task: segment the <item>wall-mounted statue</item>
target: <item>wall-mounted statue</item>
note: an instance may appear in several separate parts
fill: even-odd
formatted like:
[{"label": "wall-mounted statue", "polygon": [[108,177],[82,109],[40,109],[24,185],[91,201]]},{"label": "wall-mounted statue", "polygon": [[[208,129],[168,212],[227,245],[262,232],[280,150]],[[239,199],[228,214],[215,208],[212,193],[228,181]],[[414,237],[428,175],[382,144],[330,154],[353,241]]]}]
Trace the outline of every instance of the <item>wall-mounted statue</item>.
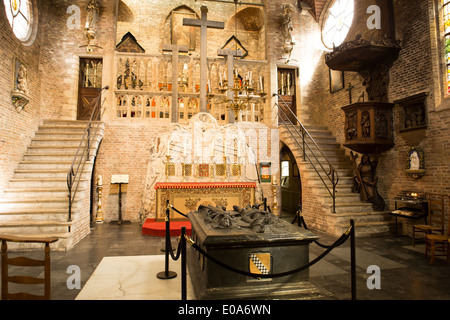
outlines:
[{"label": "wall-mounted statue", "polygon": [[287,4],[282,6],[283,14],[283,21],[282,25],[283,29],[284,47],[284,53],[288,55],[288,60],[290,57],[295,43],[293,35],[293,29],[294,31],[292,19],[293,6],[291,4]]},{"label": "wall-mounted statue", "polygon": [[385,210],[385,203],[383,198],[379,195],[377,187],[378,178],[376,175],[376,169],[378,162],[377,160],[371,161],[369,154],[364,154],[359,165],[356,164],[357,155],[355,155],[351,151],[351,156],[352,162],[355,168],[356,175],[353,179],[353,183],[352,192],[356,192],[360,193],[361,201],[366,202],[372,203],[375,211],[381,211]]},{"label": "wall-mounted statue", "polygon": [[425,173],[425,159],[424,152],[420,147],[414,146],[407,151],[407,159],[406,172],[411,178],[415,179],[419,179],[423,177]]},{"label": "wall-mounted statue", "polygon": [[94,29],[97,25],[98,20],[100,12],[100,8],[99,1],[97,0],[90,0],[88,4],[86,9],[87,13],[86,22],[86,29]]},{"label": "wall-mounted statue", "polygon": [[14,72],[13,76],[14,76],[13,80],[14,86],[12,93],[12,102],[15,109],[19,112],[29,103],[30,99],[27,95],[28,95],[29,91],[28,84],[28,70],[26,66],[22,61],[17,58],[14,58]]}]

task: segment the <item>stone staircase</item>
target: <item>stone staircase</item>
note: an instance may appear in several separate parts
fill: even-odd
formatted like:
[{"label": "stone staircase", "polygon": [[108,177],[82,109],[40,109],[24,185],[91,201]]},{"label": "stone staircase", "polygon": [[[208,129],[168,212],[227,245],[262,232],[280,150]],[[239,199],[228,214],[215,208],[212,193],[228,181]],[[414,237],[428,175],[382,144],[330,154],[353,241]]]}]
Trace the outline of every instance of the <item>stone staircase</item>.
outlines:
[{"label": "stone staircase", "polygon": [[[323,183],[313,166],[309,161],[303,161],[303,152],[300,146],[296,142],[293,136],[285,126],[280,125],[280,140],[284,142],[291,150],[296,160],[303,177],[307,177],[308,183],[316,197],[321,204],[327,227],[326,231],[337,235],[341,235],[348,228],[350,219],[354,219],[357,234],[361,236],[368,235],[390,233],[393,224],[391,216],[386,212],[374,212],[371,203],[367,203],[361,202],[359,193],[352,193],[354,170],[349,158],[345,151],[327,129],[326,127],[315,126],[309,125],[305,127],[315,141],[325,157],[321,156],[318,156],[317,150],[308,139],[307,141],[317,156],[317,160],[327,169],[326,158],[335,169],[339,176],[339,182],[336,188],[336,198],[335,213],[332,213],[332,198]],[[326,179],[326,175],[321,173],[323,179],[327,184],[330,190],[332,190],[332,183]],[[319,168],[318,164],[308,149],[307,154],[314,162],[317,168]],[[302,140],[295,131],[293,131],[298,141]],[[296,127],[300,133],[300,127]]]},{"label": "stone staircase", "polygon": [[[68,249],[74,245],[89,232],[90,219],[89,214],[90,188],[93,165],[104,130],[104,124],[101,124],[90,151],[90,159],[86,163],[75,202],[73,208],[72,221],[68,223],[68,197],[67,176],[88,123],[84,121],[62,121],[50,120],[44,122],[39,128],[9,183],[9,185],[0,196],[0,234],[9,234],[23,236],[46,236],[56,237],[61,239],[52,245],[52,250],[64,251]],[[11,243],[11,249],[31,249],[32,246],[17,245],[16,248]]]}]

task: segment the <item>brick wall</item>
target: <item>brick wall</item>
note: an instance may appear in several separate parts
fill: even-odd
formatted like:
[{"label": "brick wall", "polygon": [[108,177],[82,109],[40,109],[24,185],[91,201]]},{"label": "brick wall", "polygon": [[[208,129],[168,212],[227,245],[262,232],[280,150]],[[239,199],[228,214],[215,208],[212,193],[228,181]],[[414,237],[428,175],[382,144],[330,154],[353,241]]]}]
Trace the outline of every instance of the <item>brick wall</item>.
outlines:
[{"label": "brick wall", "polygon": [[[39,72],[40,54],[43,39],[42,34],[43,26],[38,23],[37,37],[31,46],[26,46],[14,36],[6,16],[3,0],[0,4],[0,193],[6,188],[15,168],[22,157],[36,130],[40,120],[41,114],[41,91],[40,93],[41,81]],[[29,95],[31,99],[30,103],[19,113],[15,110],[11,101],[11,93],[13,90],[13,64],[14,58],[18,58],[27,66],[28,74],[28,85]],[[44,6],[41,0],[38,4],[39,21],[45,20]]]},{"label": "brick wall", "polygon": [[[411,139],[410,134],[400,132],[401,127],[400,118],[401,109],[398,105],[394,109],[395,147],[379,155],[379,165],[377,171],[379,178],[379,191],[392,209],[394,204],[390,200],[402,190],[415,190],[419,192],[441,193],[450,194],[450,164],[447,159],[449,134],[447,129],[450,123],[450,114],[448,98],[443,95],[445,79],[442,43],[442,36],[437,32],[443,28],[436,19],[436,13],[439,9],[433,1],[400,1],[393,1],[394,7],[397,39],[401,40],[402,49],[390,72],[389,98],[390,102],[424,92],[430,92],[427,100],[428,116],[428,127],[423,134],[414,134],[420,138]],[[330,129],[339,142],[344,143],[344,114],[341,108],[349,103],[349,92],[344,90],[334,93],[329,92],[328,68],[325,64],[324,51],[307,87],[302,87],[302,106],[307,106],[311,112],[311,119],[313,123],[325,125]],[[370,4],[382,4],[377,1],[355,1],[356,7],[354,23],[346,40],[353,40],[358,33],[368,40],[377,38],[382,33],[390,32],[384,22],[382,31],[367,31],[366,20],[369,16],[365,11]],[[426,175],[417,181],[411,178],[405,173],[407,150],[414,145],[421,147],[425,151]],[[361,83],[360,77],[355,72],[345,72],[345,86],[353,85],[352,98],[354,103],[365,89]],[[318,37],[319,28],[312,23],[312,32]],[[304,17],[305,22],[313,18]]]}]

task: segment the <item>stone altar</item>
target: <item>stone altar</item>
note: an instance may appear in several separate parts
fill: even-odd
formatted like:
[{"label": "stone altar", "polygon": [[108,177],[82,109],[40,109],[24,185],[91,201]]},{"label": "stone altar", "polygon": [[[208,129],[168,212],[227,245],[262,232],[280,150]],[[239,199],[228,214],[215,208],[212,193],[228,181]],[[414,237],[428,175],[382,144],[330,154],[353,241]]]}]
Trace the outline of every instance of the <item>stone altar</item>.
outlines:
[{"label": "stone altar", "polygon": [[[274,274],[291,271],[309,263],[309,244],[319,238],[309,231],[300,228],[280,219],[273,214],[254,208],[242,208],[235,206],[230,210],[209,206],[200,206],[197,212],[188,213],[192,226],[192,238],[195,243],[213,257],[231,267],[244,271],[259,274]],[[309,269],[286,276],[274,278],[253,278],[229,270],[206,258],[192,247],[188,247],[188,270],[191,277],[196,298],[202,300],[217,299],[297,299],[317,297],[320,293],[309,281]]]}]

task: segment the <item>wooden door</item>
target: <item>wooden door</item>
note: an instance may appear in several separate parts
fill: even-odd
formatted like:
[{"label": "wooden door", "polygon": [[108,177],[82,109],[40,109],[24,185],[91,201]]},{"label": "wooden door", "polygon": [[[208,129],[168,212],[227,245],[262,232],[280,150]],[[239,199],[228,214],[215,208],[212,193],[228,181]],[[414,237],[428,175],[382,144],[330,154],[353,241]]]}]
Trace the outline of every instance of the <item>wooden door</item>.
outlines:
[{"label": "wooden door", "polygon": [[279,123],[281,124],[286,122],[286,116],[293,124],[297,125],[297,121],[293,115],[297,115],[296,96],[296,69],[278,69],[278,93],[281,97],[278,102],[278,104],[283,110],[285,112],[279,111]]},{"label": "wooden door", "polygon": [[[97,104],[95,103],[99,96],[102,83],[102,70],[103,64],[101,59],[80,59],[80,70],[78,102],[78,106],[77,117],[78,120],[90,120],[93,110]],[[94,120],[99,120],[99,112],[98,114]]]}]

